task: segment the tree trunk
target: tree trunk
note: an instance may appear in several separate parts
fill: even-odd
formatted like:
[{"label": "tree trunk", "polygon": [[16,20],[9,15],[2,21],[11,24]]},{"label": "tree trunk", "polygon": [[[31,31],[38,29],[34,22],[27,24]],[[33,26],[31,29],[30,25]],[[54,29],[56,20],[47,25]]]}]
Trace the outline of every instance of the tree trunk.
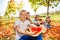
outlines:
[{"label": "tree trunk", "polygon": [[35,17],[36,15],[36,4],[35,6]]},{"label": "tree trunk", "polygon": [[36,15],[36,10],[35,12],[35,17]]},{"label": "tree trunk", "polygon": [[47,7],[47,12],[46,16],[49,16],[49,0],[47,2],[48,6]]}]

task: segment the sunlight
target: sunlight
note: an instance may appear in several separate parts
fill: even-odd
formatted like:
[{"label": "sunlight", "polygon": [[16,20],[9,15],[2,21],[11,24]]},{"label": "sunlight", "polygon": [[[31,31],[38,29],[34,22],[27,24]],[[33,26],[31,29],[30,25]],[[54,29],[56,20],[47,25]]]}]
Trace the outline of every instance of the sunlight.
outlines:
[{"label": "sunlight", "polygon": [[[23,11],[23,9],[26,10],[28,13],[29,11],[31,15],[34,15],[35,13],[33,9],[31,8],[31,4],[27,1],[29,0],[15,0],[16,3],[21,3],[19,2],[23,1],[24,5],[22,8]],[[8,2],[8,0],[0,0],[0,5],[1,3],[0,8],[0,16],[4,16],[4,14],[6,10]],[[36,14],[40,14],[48,12],[47,11],[47,7],[43,6],[41,6],[37,9]],[[53,9],[51,8],[53,7],[49,7],[49,12],[51,12],[54,11],[52,12],[59,10],[60,10],[60,6],[59,8],[60,4],[59,2],[58,6]],[[12,15],[17,17],[19,15],[19,11],[16,11],[18,12],[14,15]]]}]

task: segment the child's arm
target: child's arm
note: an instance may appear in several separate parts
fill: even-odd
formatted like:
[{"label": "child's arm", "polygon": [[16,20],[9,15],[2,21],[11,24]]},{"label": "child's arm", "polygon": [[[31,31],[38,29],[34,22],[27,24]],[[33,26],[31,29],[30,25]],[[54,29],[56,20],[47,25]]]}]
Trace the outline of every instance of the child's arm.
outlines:
[{"label": "child's arm", "polygon": [[45,28],[43,24],[42,29],[42,33],[45,33],[47,29],[46,26]]},{"label": "child's arm", "polygon": [[37,34],[31,35],[31,36],[35,37],[40,35],[38,34],[45,33],[46,29],[44,26],[44,25],[39,26],[43,28],[42,29],[41,32]]},{"label": "child's arm", "polygon": [[16,27],[17,32],[21,34],[31,35],[35,34],[33,32],[29,32],[23,31],[25,32],[21,31],[20,32],[20,28],[21,27],[17,26]]}]

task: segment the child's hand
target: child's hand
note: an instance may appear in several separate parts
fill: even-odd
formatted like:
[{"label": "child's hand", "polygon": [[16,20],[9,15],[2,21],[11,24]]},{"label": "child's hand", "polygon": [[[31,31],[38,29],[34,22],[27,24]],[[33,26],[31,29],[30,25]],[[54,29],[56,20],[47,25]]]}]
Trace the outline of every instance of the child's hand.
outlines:
[{"label": "child's hand", "polygon": [[29,35],[35,37],[39,36],[39,34],[38,34],[34,35]]},{"label": "child's hand", "polygon": [[36,24],[40,24],[39,20],[38,22],[37,20]]},{"label": "child's hand", "polygon": [[29,31],[31,32],[27,32],[28,35],[34,35],[36,32],[37,31],[33,32]]},{"label": "child's hand", "polygon": [[47,29],[46,27],[42,27],[43,29],[42,28],[42,33],[45,33]]}]

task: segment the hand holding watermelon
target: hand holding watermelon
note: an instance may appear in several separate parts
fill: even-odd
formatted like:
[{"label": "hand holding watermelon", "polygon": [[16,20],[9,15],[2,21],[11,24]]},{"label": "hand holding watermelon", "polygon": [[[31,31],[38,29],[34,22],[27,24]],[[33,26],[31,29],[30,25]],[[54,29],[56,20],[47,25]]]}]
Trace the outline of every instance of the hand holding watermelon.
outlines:
[{"label": "hand holding watermelon", "polygon": [[30,31],[30,29],[28,26],[27,28],[25,31],[27,35],[31,35],[30,36],[35,34],[36,32],[35,30],[34,32]]},{"label": "hand holding watermelon", "polygon": [[31,24],[30,28],[27,30],[30,32],[34,32],[36,33],[30,36],[35,36],[33,37],[37,36],[42,33],[42,27],[34,25],[35,24]]},{"label": "hand holding watermelon", "polygon": [[33,24],[31,24],[27,31],[27,32],[31,32],[33,34],[31,36],[35,37],[42,33],[45,33],[46,29],[44,26],[44,25],[37,26]]}]

